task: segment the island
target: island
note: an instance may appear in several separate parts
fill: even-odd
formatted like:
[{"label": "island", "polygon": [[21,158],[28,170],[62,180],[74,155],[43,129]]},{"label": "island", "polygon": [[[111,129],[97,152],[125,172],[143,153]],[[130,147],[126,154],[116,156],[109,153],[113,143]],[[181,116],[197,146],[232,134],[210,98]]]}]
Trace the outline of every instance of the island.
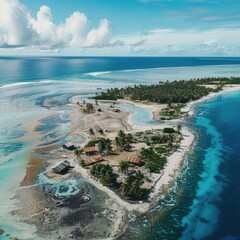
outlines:
[{"label": "island", "polygon": [[[185,154],[190,150],[196,136],[185,124],[189,117],[193,114],[192,106],[198,102],[239,87],[240,78],[207,78],[203,79],[195,79],[188,81],[161,82],[153,85],[140,85],[118,89],[114,88],[103,92],[92,98],[73,97],[67,107],[71,109],[71,113],[68,138],[62,146],[54,146],[47,149],[40,147],[36,152],[44,152],[46,158],[45,165],[41,165],[41,160],[37,166],[29,165],[26,176],[21,186],[26,186],[37,177],[39,182],[43,181],[48,182],[60,180],[62,187],[59,196],[64,196],[65,183],[70,185],[72,178],[86,179],[90,184],[106,194],[110,200],[106,201],[108,211],[104,210],[84,208],[79,212],[78,217],[73,216],[63,220],[66,221],[82,223],[67,233],[70,236],[79,236],[80,232],[84,236],[89,237],[93,235],[114,239],[121,235],[129,222],[129,214],[141,214],[150,210],[156,203],[161,195],[168,192],[169,188],[173,186],[183,162]],[[52,216],[54,208],[47,201],[40,204],[37,200],[42,211],[36,213],[36,209],[25,209],[17,213],[23,216],[31,211],[32,219],[27,221],[37,225],[38,232],[43,236],[45,231],[53,231],[54,227],[53,221],[57,216]],[[140,111],[147,110],[151,115],[152,121],[155,121],[155,125],[144,126],[135,123],[131,117],[137,113],[125,106],[138,106]],[[77,198],[71,197],[71,205],[78,204],[84,206],[92,200],[89,193],[92,189],[87,189]],[[43,216],[47,217],[49,224],[44,226]],[[101,196],[96,195],[94,201],[100,201]],[[67,193],[75,192],[77,188],[73,187]],[[103,218],[106,223],[99,225]],[[42,168],[46,169],[38,175]],[[66,203],[56,202],[61,205]]]}]

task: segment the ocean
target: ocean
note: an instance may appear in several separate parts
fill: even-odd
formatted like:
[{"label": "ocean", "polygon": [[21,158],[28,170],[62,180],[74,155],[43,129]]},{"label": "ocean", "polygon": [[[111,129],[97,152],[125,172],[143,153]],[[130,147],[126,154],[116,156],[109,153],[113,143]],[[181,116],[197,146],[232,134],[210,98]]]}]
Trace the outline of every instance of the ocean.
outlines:
[{"label": "ocean", "polygon": [[[159,81],[187,79],[201,77],[224,76],[240,76],[240,58],[174,57],[148,57],[144,58],[132,57],[96,57],[87,57],[81,58],[73,57],[43,58],[33,57],[0,57],[0,134],[0,228],[22,239],[32,239],[36,238],[35,227],[22,223],[15,219],[11,212],[16,209],[18,203],[14,197],[25,174],[28,158],[32,149],[45,143],[56,143],[61,144],[67,141],[69,126],[68,116],[70,109],[66,105],[73,96],[86,97],[111,87],[122,87],[137,84],[151,84]],[[154,211],[154,217],[146,215],[147,220],[143,217],[129,227],[122,239],[129,239],[135,237],[139,239],[180,239],[184,240],[193,239],[240,239],[240,206],[238,200],[240,196],[240,164],[239,160],[240,134],[240,92],[232,92],[211,99],[195,106],[195,115],[188,119],[187,125],[197,133],[196,143],[190,152],[186,155],[183,168],[176,183],[166,198],[160,199]],[[39,122],[37,130],[42,135],[26,135],[29,129],[43,114],[48,116]],[[1,235],[0,239],[10,239]],[[50,186],[58,192],[56,186]],[[42,174],[38,178],[43,181]],[[151,124],[149,119],[146,124]],[[75,182],[71,183],[75,186]]]}]

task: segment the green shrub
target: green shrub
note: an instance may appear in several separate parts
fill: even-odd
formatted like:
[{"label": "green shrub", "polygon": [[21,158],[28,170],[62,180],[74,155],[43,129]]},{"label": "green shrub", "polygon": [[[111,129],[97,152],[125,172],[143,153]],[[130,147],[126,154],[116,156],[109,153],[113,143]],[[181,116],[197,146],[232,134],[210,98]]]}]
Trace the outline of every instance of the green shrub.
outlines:
[{"label": "green shrub", "polygon": [[168,151],[167,148],[163,147],[155,147],[155,149],[154,149],[157,153],[161,154],[162,153],[166,153]]},{"label": "green shrub", "polygon": [[164,128],[163,131],[163,133],[171,133],[169,134],[174,133],[175,133],[175,130],[172,128]]},{"label": "green shrub", "polygon": [[136,131],[135,136],[140,136],[138,137],[142,136],[143,132],[137,132]]},{"label": "green shrub", "polygon": [[98,140],[93,140],[88,142],[85,146],[86,147],[92,147],[99,143],[100,139],[96,139]]},{"label": "green shrub", "polygon": [[162,138],[159,136],[151,136],[151,140],[154,141],[158,141]]}]

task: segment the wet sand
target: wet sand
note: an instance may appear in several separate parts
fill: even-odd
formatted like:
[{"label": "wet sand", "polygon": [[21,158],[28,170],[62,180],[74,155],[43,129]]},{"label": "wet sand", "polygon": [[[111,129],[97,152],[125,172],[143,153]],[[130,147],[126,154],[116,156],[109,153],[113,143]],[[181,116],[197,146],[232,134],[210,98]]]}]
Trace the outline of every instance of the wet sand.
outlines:
[{"label": "wet sand", "polygon": [[37,157],[31,157],[29,161],[25,176],[21,183],[20,182],[20,186],[27,186],[32,185],[36,183],[37,177],[39,173],[43,168],[45,164],[46,160],[46,159],[41,158],[36,156]]}]

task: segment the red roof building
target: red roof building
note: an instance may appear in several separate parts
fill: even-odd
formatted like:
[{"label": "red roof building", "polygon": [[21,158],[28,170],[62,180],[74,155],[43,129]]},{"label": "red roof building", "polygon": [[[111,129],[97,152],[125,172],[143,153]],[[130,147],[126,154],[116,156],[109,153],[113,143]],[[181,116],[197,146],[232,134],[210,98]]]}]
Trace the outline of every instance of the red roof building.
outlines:
[{"label": "red roof building", "polygon": [[92,146],[94,147],[87,147],[83,149],[84,153],[89,156],[90,155],[95,155],[96,154],[98,150],[97,146]]},{"label": "red roof building", "polygon": [[140,164],[141,160],[142,159],[138,156],[136,155],[134,156],[129,156],[127,159],[128,161],[134,164]]}]

